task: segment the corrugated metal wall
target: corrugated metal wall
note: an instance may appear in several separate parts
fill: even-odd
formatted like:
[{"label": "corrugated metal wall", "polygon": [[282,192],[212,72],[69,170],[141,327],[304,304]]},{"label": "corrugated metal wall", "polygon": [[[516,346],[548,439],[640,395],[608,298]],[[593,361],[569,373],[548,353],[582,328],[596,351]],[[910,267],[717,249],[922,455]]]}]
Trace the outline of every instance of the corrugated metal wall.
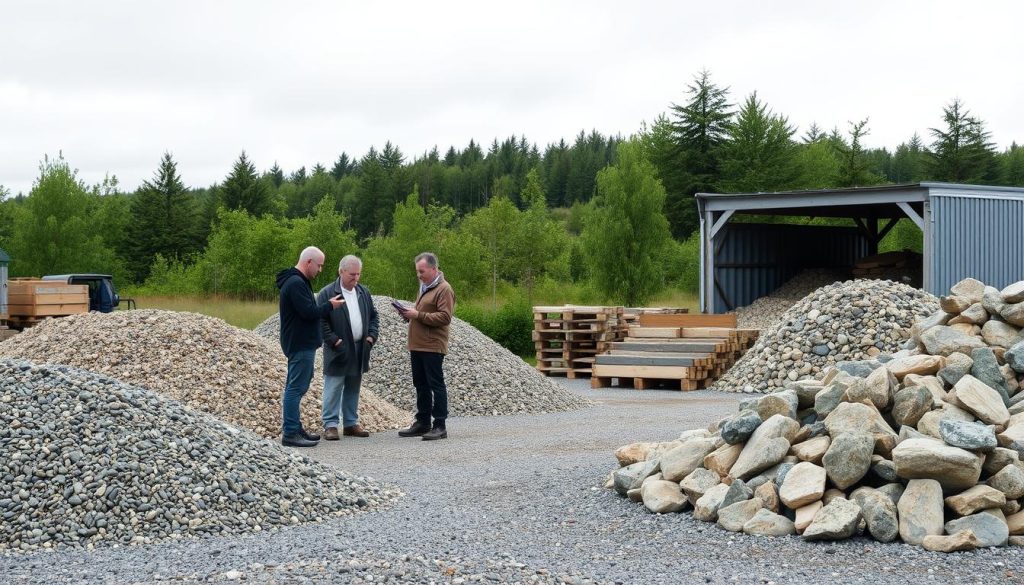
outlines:
[{"label": "corrugated metal wall", "polygon": [[931,199],[932,243],[930,292],[937,295],[947,294],[951,286],[964,278],[972,277],[994,287],[1001,288],[1024,278],[1024,198],[993,198],[940,195],[933,193]]},{"label": "corrugated metal wall", "polygon": [[8,268],[6,264],[0,263],[0,314],[8,314]]},{"label": "corrugated metal wall", "polygon": [[721,288],[714,287],[714,311],[720,313],[729,310],[730,305],[736,307],[748,305],[758,298],[769,294],[801,271],[810,268],[824,268],[849,270],[854,262],[868,253],[867,241],[856,228],[843,227],[729,223],[718,236],[725,239],[715,257],[715,276]]}]

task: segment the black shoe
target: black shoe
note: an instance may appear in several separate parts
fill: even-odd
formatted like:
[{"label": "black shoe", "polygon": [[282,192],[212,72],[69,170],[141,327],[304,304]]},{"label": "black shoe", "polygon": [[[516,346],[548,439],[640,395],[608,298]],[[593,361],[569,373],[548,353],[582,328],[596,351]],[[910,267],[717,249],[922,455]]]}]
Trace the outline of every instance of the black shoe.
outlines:
[{"label": "black shoe", "polygon": [[300,431],[300,435],[307,440],[316,442],[320,440],[321,436],[319,434],[309,433],[304,429]]},{"label": "black shoe", "polygon": [[422,436],[422,440],[429,441],[443,439],[447,438],[446,428],[442,427],[435,427]]},{"label": "black shoe", "polygon": [[307,439],[301,434],[295,433],[282,436],[282,445],[294,447],[313,447],[317,445],[317,441]]},{"label": "black shoe", "polygon": [[431,430],[429,425],[418,421],[412,424],[409,428],[399,430],[398,434],[401,437],[417,437],[425,435]]}]

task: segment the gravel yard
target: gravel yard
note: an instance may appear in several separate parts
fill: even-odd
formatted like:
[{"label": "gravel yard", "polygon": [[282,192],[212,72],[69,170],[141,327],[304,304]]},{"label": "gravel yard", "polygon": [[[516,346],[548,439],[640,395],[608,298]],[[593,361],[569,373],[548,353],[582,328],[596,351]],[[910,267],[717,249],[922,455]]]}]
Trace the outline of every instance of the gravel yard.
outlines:
[{"label": "gravel yard", "polygon": [[618,446],[705,425],[735,411],[738,395],[706,391],[686,393],[608,389],[591,391],[587,380],[558,380],[562,385],[599,401],[593,408],[551,414],[451,418],[449,440],[430,443],[398,437],[394,431],[322,445],[303,453],[353,474],[372,477],[400,488],[406,495],[384,510],[253,535],[180,540],[142,546],[0,555],[0,579],[5,583],[122,582],[389,583],[537,582],[604,583],[793,583],[1020,582],[1024,576],[1024,554],[1014,547],[945,555],[902,544],[881,544],[861,537],[838,543],[807,543],[797,537],[765,538],[729,533],[683,514],[655,515],[601,487],[615,460],[611,453]]}]

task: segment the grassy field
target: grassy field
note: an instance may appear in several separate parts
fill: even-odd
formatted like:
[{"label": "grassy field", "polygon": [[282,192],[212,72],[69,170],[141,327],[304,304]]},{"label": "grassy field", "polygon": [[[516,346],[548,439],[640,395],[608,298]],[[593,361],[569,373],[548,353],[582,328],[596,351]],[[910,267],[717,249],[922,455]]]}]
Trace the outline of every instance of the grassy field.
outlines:
[{"label": "grassy field", "polygon": [[139,309],[158,309],[199,313],[219,318],[234,326],[249,329],[253,329],[271,315],[277,312],[278,306],[277,301],[247,301],[224,297],[183,297],[143,296],[134,297]]}]

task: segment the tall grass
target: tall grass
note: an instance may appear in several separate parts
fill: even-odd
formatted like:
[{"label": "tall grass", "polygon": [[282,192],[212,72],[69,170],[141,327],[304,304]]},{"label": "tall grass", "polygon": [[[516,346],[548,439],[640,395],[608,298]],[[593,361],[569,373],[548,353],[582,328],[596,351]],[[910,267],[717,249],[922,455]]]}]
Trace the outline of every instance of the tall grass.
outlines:
[{"label": "tall grass", "polygon": [[198,313],[222,319],[232,325],[240,328],[253,329],[271,315],[277,312],[278,306],[277,301],[257,301],[241,300],[228,297],[216,296],[205,297],[193,296],[174,297],[170,296],[135,296],[138,309],[157,309]]}]

